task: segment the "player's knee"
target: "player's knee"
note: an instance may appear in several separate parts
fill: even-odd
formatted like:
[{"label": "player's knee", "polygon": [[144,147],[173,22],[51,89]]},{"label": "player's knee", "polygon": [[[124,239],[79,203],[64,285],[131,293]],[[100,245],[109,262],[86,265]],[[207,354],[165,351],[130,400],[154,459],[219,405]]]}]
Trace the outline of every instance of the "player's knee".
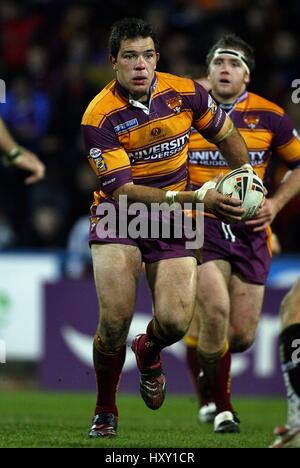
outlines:
[{"label": "player's knee", "polygon": [[166,338],[174,340],[174,342],[180,340],[187,333],[189,326],[190,321],[188,318],[184,318],[172,317],[173,318],[162,320],[160,320],[160,326],[162,333]]},{"label": "player's knee", "polygon": [[211,310],[204,311],[201,322],[205,328],[213,333],[218,330],[222,329],[226,326],[228,318],[228,312],[224,306],[220,305],[215,307],[214,306]]},{"label": "player's knee", "polygon": [[249,349],[252,345],[254,341],[254,336],[249,334],[238,334],[240,335],[235,335],[230,338],[230,351],[233,353],[239,353],[244,352]]}]

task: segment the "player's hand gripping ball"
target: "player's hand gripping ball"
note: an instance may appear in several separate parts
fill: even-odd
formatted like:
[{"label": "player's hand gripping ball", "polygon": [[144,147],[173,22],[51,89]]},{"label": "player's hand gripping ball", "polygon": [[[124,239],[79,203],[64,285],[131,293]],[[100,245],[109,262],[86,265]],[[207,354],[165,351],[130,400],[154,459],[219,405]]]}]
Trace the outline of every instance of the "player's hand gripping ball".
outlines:
[{"label": "player's hand gripping ball", "polygon": [[263,201],[265,195],[265,191],[263,183],[259,177],[250,169],[239,168],[230,172],[219,181],[216,186],[216,190],[220,193],[229,197],[240,199],[242,203],[241,207],[245,210],[242,220],[245,221],[255,216]]}]

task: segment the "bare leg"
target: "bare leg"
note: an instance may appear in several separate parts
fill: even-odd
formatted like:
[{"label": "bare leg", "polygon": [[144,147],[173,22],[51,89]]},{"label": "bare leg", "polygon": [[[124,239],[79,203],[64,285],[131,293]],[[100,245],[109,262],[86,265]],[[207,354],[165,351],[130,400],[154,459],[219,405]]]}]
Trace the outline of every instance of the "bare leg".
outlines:
[{"label": "bare leg", "polygon": [[122,368],[124,364],[126,349],[125,344],[133,313],[136,294],[137,281],[141,266],[141,255],[139,250],[133,246],[117,244],[93,244],[92,249],[95,282],[101,314],[94,342],[94,364],[96,373],[98,390],[96,409],[95,413],[111,413],[117,417],[116,394]]},{"label": "bare leg", "polygon": [[161,366],[160,351],[164,348],[176,342],[184,336],[190,324],[194,310],[196,295],[196,279],[197,275],[196,260],[191,257],[185,257],[165,260],[146,265],[146,271],[154,302],[154,317],[148,325],[146,333],[137,337],[133,343],[132,348],[135,353],[140,374],[140,392],[147,406],[152,409],[157,409],[162,405],[165,395],[165,377]]}]

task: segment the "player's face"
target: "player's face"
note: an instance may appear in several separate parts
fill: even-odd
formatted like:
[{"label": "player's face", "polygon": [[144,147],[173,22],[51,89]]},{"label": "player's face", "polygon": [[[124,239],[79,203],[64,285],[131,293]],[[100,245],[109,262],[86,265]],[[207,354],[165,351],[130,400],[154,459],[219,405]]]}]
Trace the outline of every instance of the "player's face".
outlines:
[{"label": "player's face", "polygon": [[154,75],[159,55],[155,50],[155,47],[152,38],[141,38],[123,40],[116,58],[111,56],[111,61],[113,68],[116,72],[117,79],[122,86],[126,88],[134,99],[138,100],[142,100],[148,96],[149,91]]},{"label": "player's face", "polygon": [[222,102],[222,100],[228,101],[232,99],[233,100],[239,96],[245,89],[250,80],[250,77],[242,63],[238,60],[225,55],[222,55],[213,59],[209,67],[209,78],[213,94]]}]

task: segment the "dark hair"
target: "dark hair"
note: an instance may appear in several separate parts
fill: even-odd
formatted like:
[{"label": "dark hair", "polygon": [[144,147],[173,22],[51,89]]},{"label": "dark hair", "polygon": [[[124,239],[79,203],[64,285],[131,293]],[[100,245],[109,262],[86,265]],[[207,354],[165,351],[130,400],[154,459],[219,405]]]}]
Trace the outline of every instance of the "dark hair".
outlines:
[{"label": "dark hair", "polygon": [[117,57],[120,47],[122,40],[130,39],[134,39],[140,37],[146,38],[151,37],[154,43],[156,52],[158,49],[159,44],[155,33],[150,25],[141,19],[135,18],[125,18],[113,24],[109,40],[109,52],[113,57]]},{"label": "dark hair", "polygon": [[207,65],[209,68],[210,63],[213,58],[215,51],[219,48],[225,49],[230,48],[241,51],[244,53],[247,64],[249,67],[250,71],[254,71],[255,64],[254,49],[242,39],[238,36],[231,34],[229,34],[224,36],[216,43],[212,46],[207,55],[206,60]]}]

